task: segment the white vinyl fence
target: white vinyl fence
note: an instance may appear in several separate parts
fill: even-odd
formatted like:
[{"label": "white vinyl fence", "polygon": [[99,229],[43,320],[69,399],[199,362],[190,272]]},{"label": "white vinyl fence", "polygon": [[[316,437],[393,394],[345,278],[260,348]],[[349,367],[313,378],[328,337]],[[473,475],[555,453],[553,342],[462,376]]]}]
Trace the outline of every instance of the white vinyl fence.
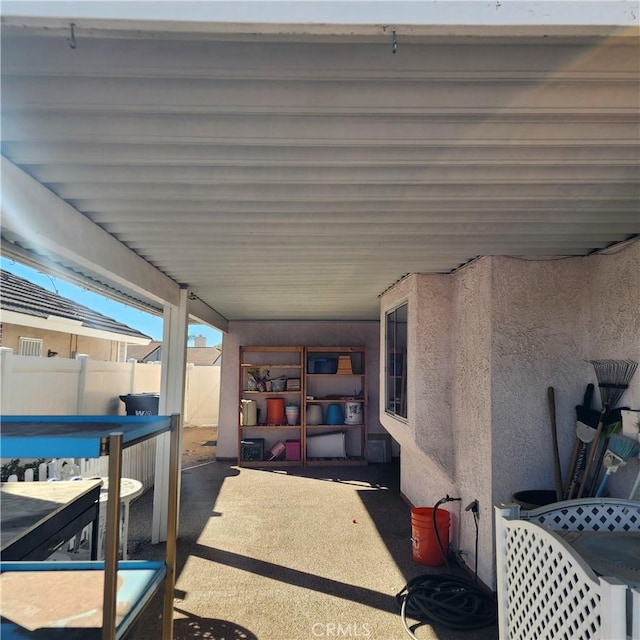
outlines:
[{"label": "white vinyl fence", "polygon": [[[124,415],[127,409],[118,396],[139,393],[157,393],[160,388],[161,365],[131,362],[124,363],[90,360],[87,356],[79,355],[76,359],[44,358],[14,355],[12,349],[0,348],[0,408],[2,415]],[[220,387],[220,366],[196,366],[189,364],[187,368],[184,424],[194,426],[217,425]],[[143,483],[145,489],[153,485],[156,441],[155,437],[123,451],[123,477],[133,478]],[[82,476],[94,475],[107,476],[108,456],[104,458],[78,461]]]}]

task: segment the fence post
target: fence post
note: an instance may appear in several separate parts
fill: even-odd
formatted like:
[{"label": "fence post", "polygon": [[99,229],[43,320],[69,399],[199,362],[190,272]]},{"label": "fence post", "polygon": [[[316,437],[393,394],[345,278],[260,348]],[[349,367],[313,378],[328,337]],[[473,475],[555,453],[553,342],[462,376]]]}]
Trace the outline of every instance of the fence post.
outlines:
[{"label": "fence post", "polygon": [[136,391],[135,382],[136,384],[136,364],[137,362],[135,358],[131,358],[126,361],[130,364],[130,388],[129,393],[133,395]]},{"label": "fence post", "polygon": [[191,418],[191,406],[195,403],[190,402],[189,393],[190,385],[193,381],[193,371],[194,363],[186,363],[185,378],[185,392],[184,413],[183,424],[187,424]]},{"label": "fence post", "polygon": [[8,347],[0,347],[0,397],[2,404],[2,413],[7,414],[12,414],[12,409],[10,401],[11,395],[11,388],[13,364],[13,349]]},{"label": "fence post", "polygon": [[78,385],[76,409],[77,415],[84,415],[87,369],[87,365],[89,357],[87,354],[77,354],[75,359],[79,361]]},{"label": "fence post", "polygon": [[627,586],[617,578],[599,577],[601,589],[601,630],[603,638],[626,638],[626,596]]}]

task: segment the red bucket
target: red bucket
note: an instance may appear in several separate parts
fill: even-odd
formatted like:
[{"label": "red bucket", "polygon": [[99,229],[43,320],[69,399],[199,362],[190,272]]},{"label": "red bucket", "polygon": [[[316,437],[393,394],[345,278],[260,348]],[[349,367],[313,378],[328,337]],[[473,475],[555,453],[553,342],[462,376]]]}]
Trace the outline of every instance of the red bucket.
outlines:
[{"label": "red bucket", "polygon": [[285,417],[284,398],[267,398],[267,425],[282,425],[286,424]]},{"label": "red bucket", "polygon": [[[440,550],[434,529],[433,508],[427,507],[419,507],[411,510],[412,537],[413,559],[416,563],[433,567],[444,566],[446,562]],[[437,509],[435,519],[437,530],[445,555],[448,554],[450,517],[450,512],[443,509]]]}]

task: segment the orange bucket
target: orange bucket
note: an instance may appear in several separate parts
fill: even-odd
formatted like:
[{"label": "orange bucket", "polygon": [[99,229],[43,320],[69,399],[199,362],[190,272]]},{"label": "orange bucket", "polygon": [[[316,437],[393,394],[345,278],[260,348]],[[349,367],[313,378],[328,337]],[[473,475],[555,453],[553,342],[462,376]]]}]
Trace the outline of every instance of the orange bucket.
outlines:
[{"label": "orange bucket", "polygon": [[[411,510],[412,539],[413,559],[416,563],[433,567],[444,566],[446,562],[442,555],[434,529],[434,522],[433,517],[434,509],[429,507],[419,507]],[[444,509],[436,509],[435,520],[438,534],[445,554],[448,554],[450,517],[450,512]]]},{"label": "orange bucket", "polygon": [[282,425],[286,424],[284,402],[284,398],[269,398],[266,400],[267,404],[267,425]]}]

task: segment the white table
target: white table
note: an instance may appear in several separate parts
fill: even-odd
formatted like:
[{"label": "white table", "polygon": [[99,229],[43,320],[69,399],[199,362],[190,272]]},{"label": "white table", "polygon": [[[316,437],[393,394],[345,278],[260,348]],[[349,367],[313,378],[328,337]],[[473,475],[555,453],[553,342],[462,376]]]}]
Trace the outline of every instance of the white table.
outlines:
[{"label": "white table", "polygon": [[[120,530],[122,557],[123,561],[128,559],[128,536],[129,514],[130,505],[131,501],[140,495],[143,490],[143,486],[141,482],[137,480],[128,478],[121,478],[120,485],[121,517],[121,526]],[[106,529],[106,504],[108,496],[108,477],[100,478],[103,482],[100,497],[100,507],[97,542],[97,559],[101,561],[104,557],[104,541]]]}]

